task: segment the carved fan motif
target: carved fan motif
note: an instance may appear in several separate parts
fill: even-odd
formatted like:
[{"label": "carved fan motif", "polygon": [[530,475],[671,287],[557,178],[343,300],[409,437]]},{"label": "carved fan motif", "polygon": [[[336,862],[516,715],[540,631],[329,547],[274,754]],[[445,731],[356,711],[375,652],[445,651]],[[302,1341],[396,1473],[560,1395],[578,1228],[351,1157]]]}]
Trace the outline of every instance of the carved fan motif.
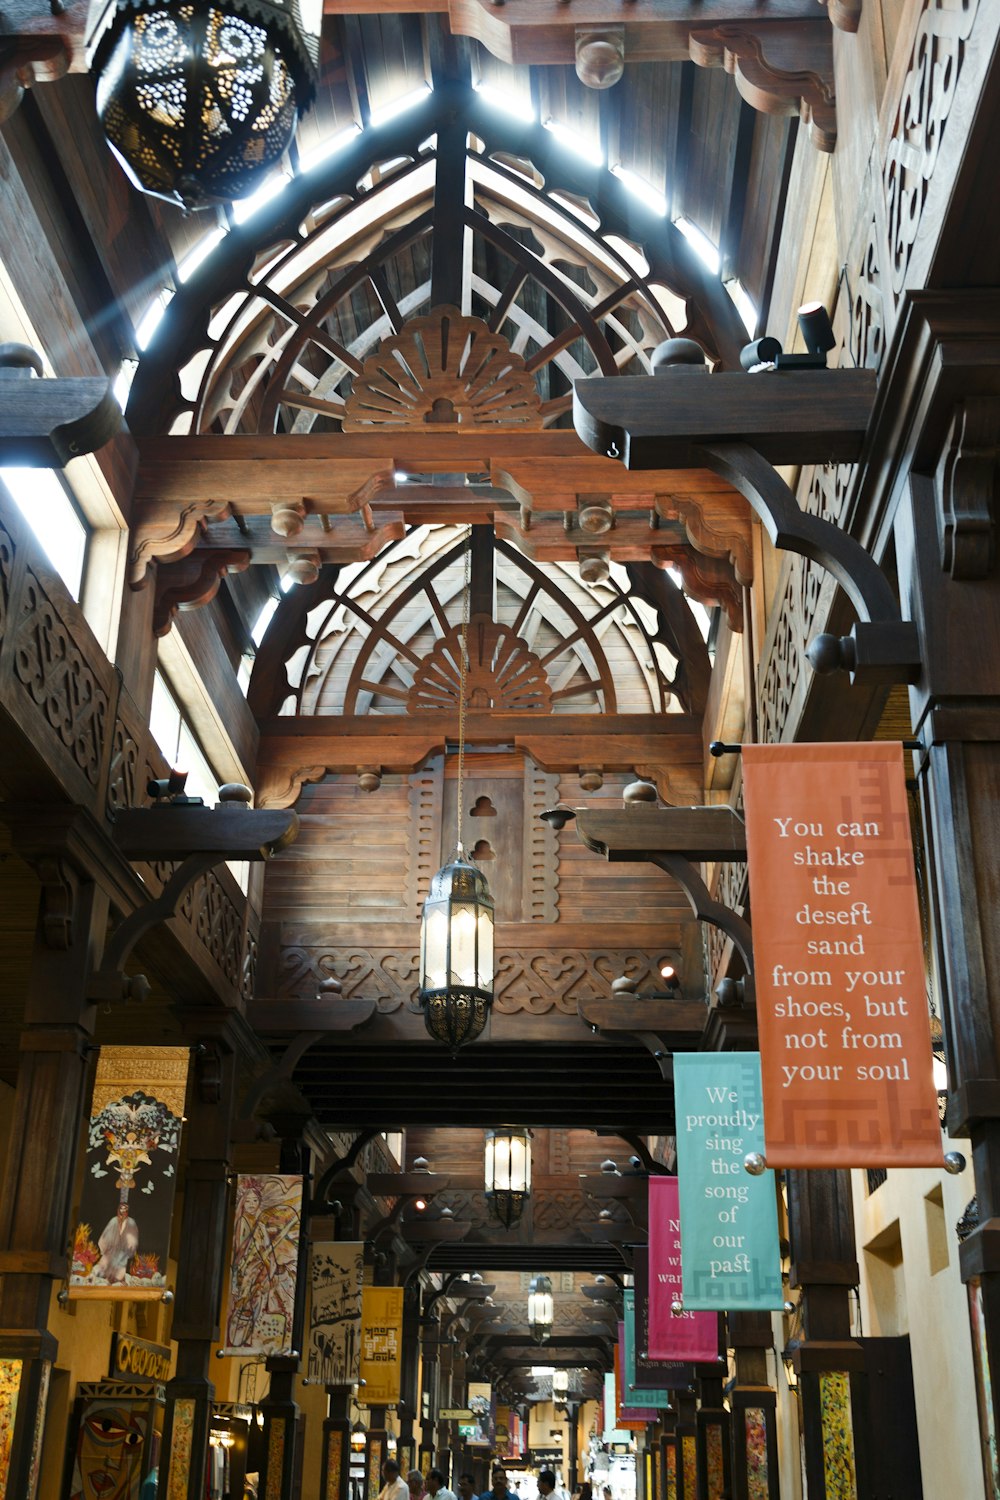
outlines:
[{"label": "carved fan motif", "polygon": [[[493,708],[502,711],[533,710],[549,711],[551,704],[551,689],[538,657],[529,649],[525,641],[505,626],[485,617],[472,617],[468,630],[467,707],[474,709]],[[440,640],[418,669],[408,696],[407,707],[409,712],[445,709],[458,706],[460,685],[461,628],[456,626]]]},{"label": "carved fan motif", "polygon": [[456,307],[445,306],[408,322],[400,333],[384,340],[377,353],[366,360],[346,403],[343,430],[348,433],[373,427],[407,429],[429,424],[527,428],[541,431],[540,399],[533,379],[520,355],[512,353],[506,340],[490,330],[481,319],[462,315]]}]

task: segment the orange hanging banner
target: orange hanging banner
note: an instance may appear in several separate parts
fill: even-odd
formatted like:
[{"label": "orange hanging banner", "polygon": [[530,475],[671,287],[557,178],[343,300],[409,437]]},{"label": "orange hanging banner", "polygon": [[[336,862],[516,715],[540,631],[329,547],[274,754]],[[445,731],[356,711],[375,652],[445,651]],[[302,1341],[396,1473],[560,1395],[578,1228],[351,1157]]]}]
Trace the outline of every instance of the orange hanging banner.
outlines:
[{"label": "orange hanging banner", "polygon": [[769,1166],[820,1167],[941,1164],[943,1151],[933,1074],[924,960],[901,744],[867,743],[744,746],[743,768],[758,1021],[763,1080],[765,1151]]}]

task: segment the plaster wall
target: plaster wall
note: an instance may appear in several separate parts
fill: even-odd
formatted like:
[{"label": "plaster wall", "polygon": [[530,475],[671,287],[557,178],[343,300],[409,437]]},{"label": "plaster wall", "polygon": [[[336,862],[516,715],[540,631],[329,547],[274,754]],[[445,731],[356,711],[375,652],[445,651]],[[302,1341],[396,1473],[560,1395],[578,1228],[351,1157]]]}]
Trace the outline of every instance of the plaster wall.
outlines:
[{"label": "plaster wall", "polygon": [[[864,1171],[853,1172],[854,1209],[861,1269],[860,1306],[862,1333],[875,1336],[910,1335],[924,1496],[933,1497],[952,1495],[977,1500],[985,1494],[979,1445],[973,1438],[977,1406],[967,1296],[959,1275],[956,1225],[975,1190],[971,1166],[959,1177],[951,1177],[940,1168],[889,1171],[887,1180],[869,1194]],[[968,1142],[944,1142],[947,1150],[951,1145],[969,1155]]]}]

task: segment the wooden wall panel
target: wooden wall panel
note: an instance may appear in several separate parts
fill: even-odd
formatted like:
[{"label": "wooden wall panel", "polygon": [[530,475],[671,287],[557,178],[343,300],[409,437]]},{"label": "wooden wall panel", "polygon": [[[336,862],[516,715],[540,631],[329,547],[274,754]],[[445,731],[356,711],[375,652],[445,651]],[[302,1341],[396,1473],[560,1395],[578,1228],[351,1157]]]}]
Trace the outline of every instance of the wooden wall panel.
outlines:
[{"label": "wooden wall panel", "polygon": [[[596,924],[595,939],[611,923],[681,922],[692,919],[686,897],[668,876],[648,863],[611,864],[586,848],[580,841],[572,821],[559,833],[559,921]],[[621,807],[621,790],[633,777],[608,775],[601,790],[583,794],[575,777],[563,777],[560,783],[560,802],[570,806],[598,806]],[[672,939],[664,933],[664,943],[669,945]],[[635,808],[636,817],[642,817],[641,808]]]},{"label": "wooden wall panel", "polygon": [[410,793],[405,777],[386,776],[377,794],[362,793],[354,778],[334,776],[303,790],[297,806],[302,824],[297,842],[268,866],[265,887],[265,908],[271,921],[320,918],[330,921],[376,922],[399,919],[405,913],[409,860]]}]

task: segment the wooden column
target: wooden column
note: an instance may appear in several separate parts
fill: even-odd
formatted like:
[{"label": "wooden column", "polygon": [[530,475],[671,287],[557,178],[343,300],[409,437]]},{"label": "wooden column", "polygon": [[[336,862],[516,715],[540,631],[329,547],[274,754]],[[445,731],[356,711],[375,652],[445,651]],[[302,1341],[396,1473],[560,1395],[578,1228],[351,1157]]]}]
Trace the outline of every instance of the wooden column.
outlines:
[{"label": "wooden column", "polygon": [[696,1368],[699,1404],[696,1419],[697,1487],[698,1500],[725,1500],[730,1488],[732,1471],[729,1414],[723,1406],[724,1366]]},{"label": "wooden column", "polygon": [[296,1486],[297,1458],[300,1441],[300,1409],[295,1399],[295,1379],[299,1372],[305,1336],[306,1272],[308,1261],[308,1208],[311,1180],[311,1153],[301,1134],[303,1121],[295,1120],[286,1123],[282,1133],[280,1171],[284,1174],[303,1176],[302,1213],[292,1335],[292,1353],[287,1356],[271,1356],[265,1362],[270,1378],[269,1395],[261,1405],[264,1416],[264,1465],[260,1478],[260,1489],[272,1500],[292,1500]]},{"label": "wooden column", "polygon": [[327,1390],[329,1405],[328,1414],[323,1423],[322,1467],[319,1489],[320,1500],[348,1500],[350,1481],[351,1432],[350,1411],[352,1392],[350,1385],[328,1385]]},{"label": "wooden column", "polygon": [[693,1500],[697,1493],[697,1406],[694,1394],[684,1391],[677,1394],[677,1415],[675,1434],[677,1454],[676,1473],[676,1486],[677,1500]]},{"label": "wooden column", "polygon": [[29,977],[3,1200],[0,1206],[0,1367],[4,1375],[2,1422],[12,1424],[7,1500],[34,1500],[49,1378],[58,1345],[47,1325],[54,1284],[66,1277],[74,1179],[82,1124],[86,1114],[88,1069],[94,1013],[86,998],[86,987],[109,911],[106,898],[70,859],[65,844],[54,844],[46,853],[36,846],[31,854],[44,883]]},{"label": "wooden column", "polygon": [[568,1432],[568,1443],[566,1485],[567,1489],[572,1496],[578,1486],[578,1426],[579,1404],[571,1400],[567,1405],[568,1420],[567,1424]]},{"label": "wooden column", "polygon": [[765,1494],[769,1500],[778,1500],[779,1486],[776,1417],[777,1400],[775,1391],[769,1384],[767,1352],[774,1342],[769,1313],[744,1312],[728,1314],[729,1341],[735,1350],[736,1382],[731,1394],[732,1493],[735,1500],[749,1500]]},{"label": "wooden column", "polygon": [[368,1429],[366,1438],[365,1461],[365,1476],[362,1500],[376,1500],[382,1485],[382,1466],[387,1456],[387,1433],[384,1426],[372,1427]]},{"label": "wooden column", "polygon": [[792,1254],[790,1285],[800,1288],[804,1335],[795,1356],[802,1400],[806,1480],[810,1495],[831,1495],[826,1485],[831,1472],[836,1474],[844,1494],[865,1492],[859,1468],[860,1446],[856,1433],[854,1377],[864,1369],[863,1348],[851,1337],[849,1291],[858,1284],[850,1178],[847,1171],[818,1170],[787,1172],[789,1232]]},{"label": "wooden column", "polygon": [[678,1500],[677,1477],[677,1455],[676,1416],[672,1411],[664,1413],[662,1421],[663,1432],[659,1440],[661,1462],[660,1467],[660,1487],[658,1500]]},{"label": "wooden column", "polygon": [[228,1210],[228,1177],[230,1166],[230,1133],[237,1075],[232,1018],[219,1011],[186,1016],[186,1030],[195,1041],[193,1076],[187,1125],[188,1165],[185,1177],[177,1288],[171,1336],[177,1343],[176,1373],[168,1385],[160,1471],[160,1490],[172,1500],[203,1500],[214,1384],[210,1377],[212,1347],[220,1338],[219,1318],[224,1274],[229,1262],[231,1228]]},{"label": "wooden column", "polygon": [[398,1410],[400,1427],[397,1456],[404,1479],[411,1468],[416,1466],[414,1427],[418,1397],[420,1368],[420,1287],[419,1278],[415,1277],[405,1284],[403,1306],[401,1362],[401,1397]]},{"label": "wooden column", "polygon": [[[924,656],[923,677],[909,695],[915,729],[925,749],[916,766],[925,832],[949,1079],[949,1132],[970,1138],[980,1222],[960,1247],[961,1277],[980,1292],[994,1430],[1000,1431],[1000,913],[995,895],[1000,885],[1000,838],[996,820],[1000,795],[1000,683],[996,668],[1000,628],[1000,589],[994,559],[996,452],[988,437],[1000,409],[999,399],[957,402],[950,434],[926,474],[911,474],[908,492],[896,513],[895,532],[903,599],[917,624]],[[1000,332],[990,341],[994,377],[1000,381]]]}]

